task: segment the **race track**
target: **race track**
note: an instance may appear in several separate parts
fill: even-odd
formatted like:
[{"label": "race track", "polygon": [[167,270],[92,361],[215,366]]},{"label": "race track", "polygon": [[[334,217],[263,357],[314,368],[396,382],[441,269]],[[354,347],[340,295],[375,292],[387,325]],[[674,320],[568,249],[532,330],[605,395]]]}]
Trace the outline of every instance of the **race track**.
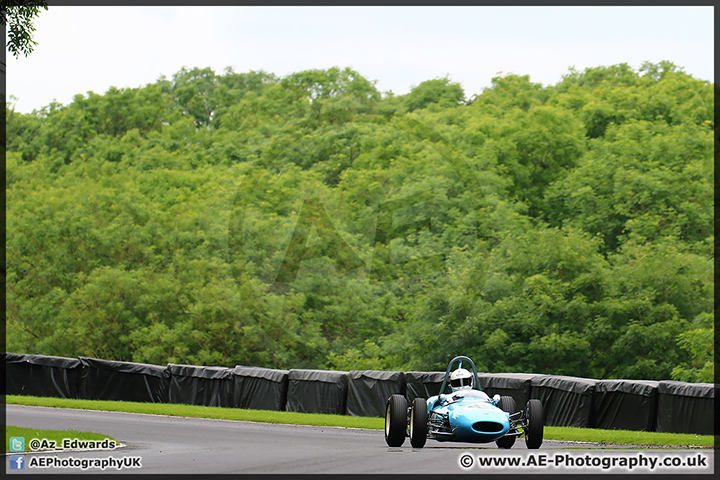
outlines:
[{"label": "race track", "polygon": [[[6,405],[6,424],[15,426],[56,430],[91,431],[109,435],[125,445],[112,451],[32,453],[24,456],[26,469],[10,470],[10,456],[6,456],[6,473],[12,474],[52,472],[63,473],[100,473],[100,469],[39,468],[37,464],[30,469],[31,457],[82,458],[140,457],[141,468],[122,469],[121,473],[159,474],[254,474],[258,473],[335,474],[352,473],[375,474],[532,473],[543,474],[566,473],[712,473],[714,469],[713,451],[709,449],[632,449],[546,440],[539,450],[528,451],[520,438],[511,450],[498,450],[495,444],[442,443],[429,439],[424,449],[414,450],[408,442],[401,448],[387,448],[382,431],[344,428],[300,426],[69,409]],[[677,458],[678,467],[652,468],[652,457],[658,464],[667,458]],[[499,463],[510,460],[521,463],[516,466],[480,465],[488,461]],[[102,473],[117,473],[117,469],[106,468]],[[606,468],[612,457],[616,467]],[[632,468],[626,464],[636,461]]]}]

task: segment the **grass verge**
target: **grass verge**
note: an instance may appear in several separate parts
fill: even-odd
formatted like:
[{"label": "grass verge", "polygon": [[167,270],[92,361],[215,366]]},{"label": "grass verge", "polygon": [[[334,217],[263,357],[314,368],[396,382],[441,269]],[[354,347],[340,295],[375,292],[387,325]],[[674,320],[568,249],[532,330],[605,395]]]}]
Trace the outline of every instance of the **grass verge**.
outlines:
[{"label": "grass verge", "polygon": [[[8,395],[6,399],[6,404],[31,405],[53,407],[111,411],[219,419],[320,426],[375,429],[382,430],[384,426],[384,418],[274,411],[175,404],[143,403],[135,402],[86,400]],[[714,439],[713,435],[703,435],[595,429],[587,428],[545,426],[544,439],[554,440],[602,443],[610,445],[638,445],[680,447],[714,447]]]},{"label": "grass verge", "polygon": [[[96,441],[101,442],[109,440],[119,444],[116,440],[109,436],[93,432],[83,432],[72,430],[61,431],[53,430],[42,430],[30,428],[26,428],[6,425],[6,452],[11,452],[10,445],[10,437],[24,437],[23,450],[14,449],[11,453],[18,453],[39,450],[30,447],[32,440],[47,441],[40,450],[55,450],[59,447],[63,448],[63,440],[69,440],[68,448],[77,449],[81,449],[79,443],[83,441]],[[77,439],[80,442],[73,442]]]},{"label": "grass verge", "polygon": [[258,410],[191,405],[114,401],[68,399],[49,397],[39,397],[6,395],[6,404],[14,404],[111,411],[177,416],[260,422],[321,426],[332,426],[352,428],[384,429],[384,418],[302,413],[294,412]]}]

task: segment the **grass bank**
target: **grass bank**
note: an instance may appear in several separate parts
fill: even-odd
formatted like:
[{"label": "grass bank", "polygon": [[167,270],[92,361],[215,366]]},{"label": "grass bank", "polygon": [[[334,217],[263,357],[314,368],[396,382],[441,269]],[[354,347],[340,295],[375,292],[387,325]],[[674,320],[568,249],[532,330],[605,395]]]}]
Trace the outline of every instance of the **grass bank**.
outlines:
[{"label": "grass bank", "polygon": [[[102,401],[7,395],[6,404],[12,404],[125,412],[177,416],[275,423],[374,429],[382,430],[384,426],[384,418],[272,411],[174,404],[145,403],[117,401]],[[710,435],[683,434],[616,430],[607,430],[584,428],[546,426],[544,434],[544,439],[626,445],[638,445],[680,447],[713,447],[715,438]]]}]

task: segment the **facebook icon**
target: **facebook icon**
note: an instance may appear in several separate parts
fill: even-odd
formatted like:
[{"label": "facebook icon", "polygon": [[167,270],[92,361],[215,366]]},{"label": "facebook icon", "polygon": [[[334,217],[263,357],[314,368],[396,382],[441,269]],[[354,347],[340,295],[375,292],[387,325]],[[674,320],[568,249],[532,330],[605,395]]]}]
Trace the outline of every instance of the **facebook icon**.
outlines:
[{"label": "facebook icon", "polygon": [[10,469],[13,470],[23,470],[24,468],[24,455],[11,455],[10,458]]}]

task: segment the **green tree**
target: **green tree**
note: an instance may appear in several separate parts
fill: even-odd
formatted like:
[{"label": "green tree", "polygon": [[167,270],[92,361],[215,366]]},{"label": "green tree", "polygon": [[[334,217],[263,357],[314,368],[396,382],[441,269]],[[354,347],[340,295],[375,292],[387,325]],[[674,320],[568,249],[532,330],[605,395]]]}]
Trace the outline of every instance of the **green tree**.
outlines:
[{"label": "green tree", "polygon": [[716,343],[714,336],[713,319],[709,313],[703,313],[694,318],[688,330],[678,335],[677,343],[680,348],[687,351],[690,355],[690,361],[679,365],[673,369],[672,378],[678,381],[714,383],[714,357],[713,352],[717,352]]},{"label": "green tree", "polygon": [[574,226],[603,236],[607,249],[614,250],[631,236],[650,241],[669,235],[679,237],[690,243],[705,242],[712,234],[713,175],[712,132],[707,125],[685,125],[669,126],[664,122],[631,121],[611,128],[602,140],[594,140],[578,167],[559,179],[547,189],[546,196],[549,220],[554,224]]},{"label": "green tree", "polygon": [[307,70],[291,74],[281,80],[281,85],[285,88],[294,93],[296,101],[308,106],[307,115],[303,124],[312,130],[323,124],[331,125],[350,121],[355,115],[370,112],[375,104],[381,98],[379,93],[372,82],[350,68],[332,67],[326,70]]},{"label": "green tree", "polygon": [[535,106],[543,105],[547,99],[548,93],[541,84],[531,82],[529,75],[505,74],[501,74],[492,78],[492,84],[474,99],[472,103],[476,109],[493,111],[501,115],[503,111],[510,112],[516,109],[526,111]]},{"label": "green tree", "polygon": [[190,70],[184,67],[173,76],[172,87],[172,92],[175,100],[179,106],[183,109],[183,113],[190,115],[194,120],[197,126],[208,126],[213,119],[214,113],[217,107],[217,100],[215,97],[215,92],[218,82],[215,72],[209,67],[202,69],[196,67]]},{"label": "green tree", "polygon": [[[37,44],[33,37],[35,30],[33,23],[34,18],[38,16],[41,9],[48,10],[47,2],[42,0],[15,0],[13,1],[3,2],[0,8],[0,19],[4,27],[6,24],[9,29],[7,33],[9,38],[6,46],[9,52],[17,58],[22,54],[27,57],[34,49]],[[5,74],[5,62],[2,62],[2,73]]]},{"label": "green tree", "polygon": [[7,105],[6,180],[6,297],[8,350],[64,356],[86,355],[140,362],[295,368],[445,369],[448,359],[460,353],[472,356],[482,370],[576,375],[595,378],[634,378],[708,381],[713,372],[713,88],[666,61],[634,70],[623,64],[571,72],[556,85],[545,87],[517,74],[495,77],[492,86],[466,103],[460,86],[442,78],[424,82],[406,96],[379,95],[373,83],[351,69],[308,70],[280,77],[264,72],[215,72],[208,68],[185,69],[144,87],[78,94],[68,106],[53,103],[26,115]]},{"label": "green tree", "polygon": [[713,310],[713,287],[712,262],[709,258],[688,251],[686,245],[673,238],[666,238],[652,243],[629,243],[609,258],[610,266],[606,281],[607,295],[598,303],[598,315],[607,330],[598,340],[597,355],[599,375],[629,378],[669,379],[675,366],[689,363],[689,354],[678,342],[679,335],[688,331],[695,318],[706,318]]},{"label": "green tree", "polygon": [[410,92],[404,96],[404,101],[407,113],[419,109],[426,108],[430,105],[435,105],[439,108],[446,108],[458,106],[465,100],[465,92],[459,83],[450,81],[448,77],[424,81],[412,88]]}]

